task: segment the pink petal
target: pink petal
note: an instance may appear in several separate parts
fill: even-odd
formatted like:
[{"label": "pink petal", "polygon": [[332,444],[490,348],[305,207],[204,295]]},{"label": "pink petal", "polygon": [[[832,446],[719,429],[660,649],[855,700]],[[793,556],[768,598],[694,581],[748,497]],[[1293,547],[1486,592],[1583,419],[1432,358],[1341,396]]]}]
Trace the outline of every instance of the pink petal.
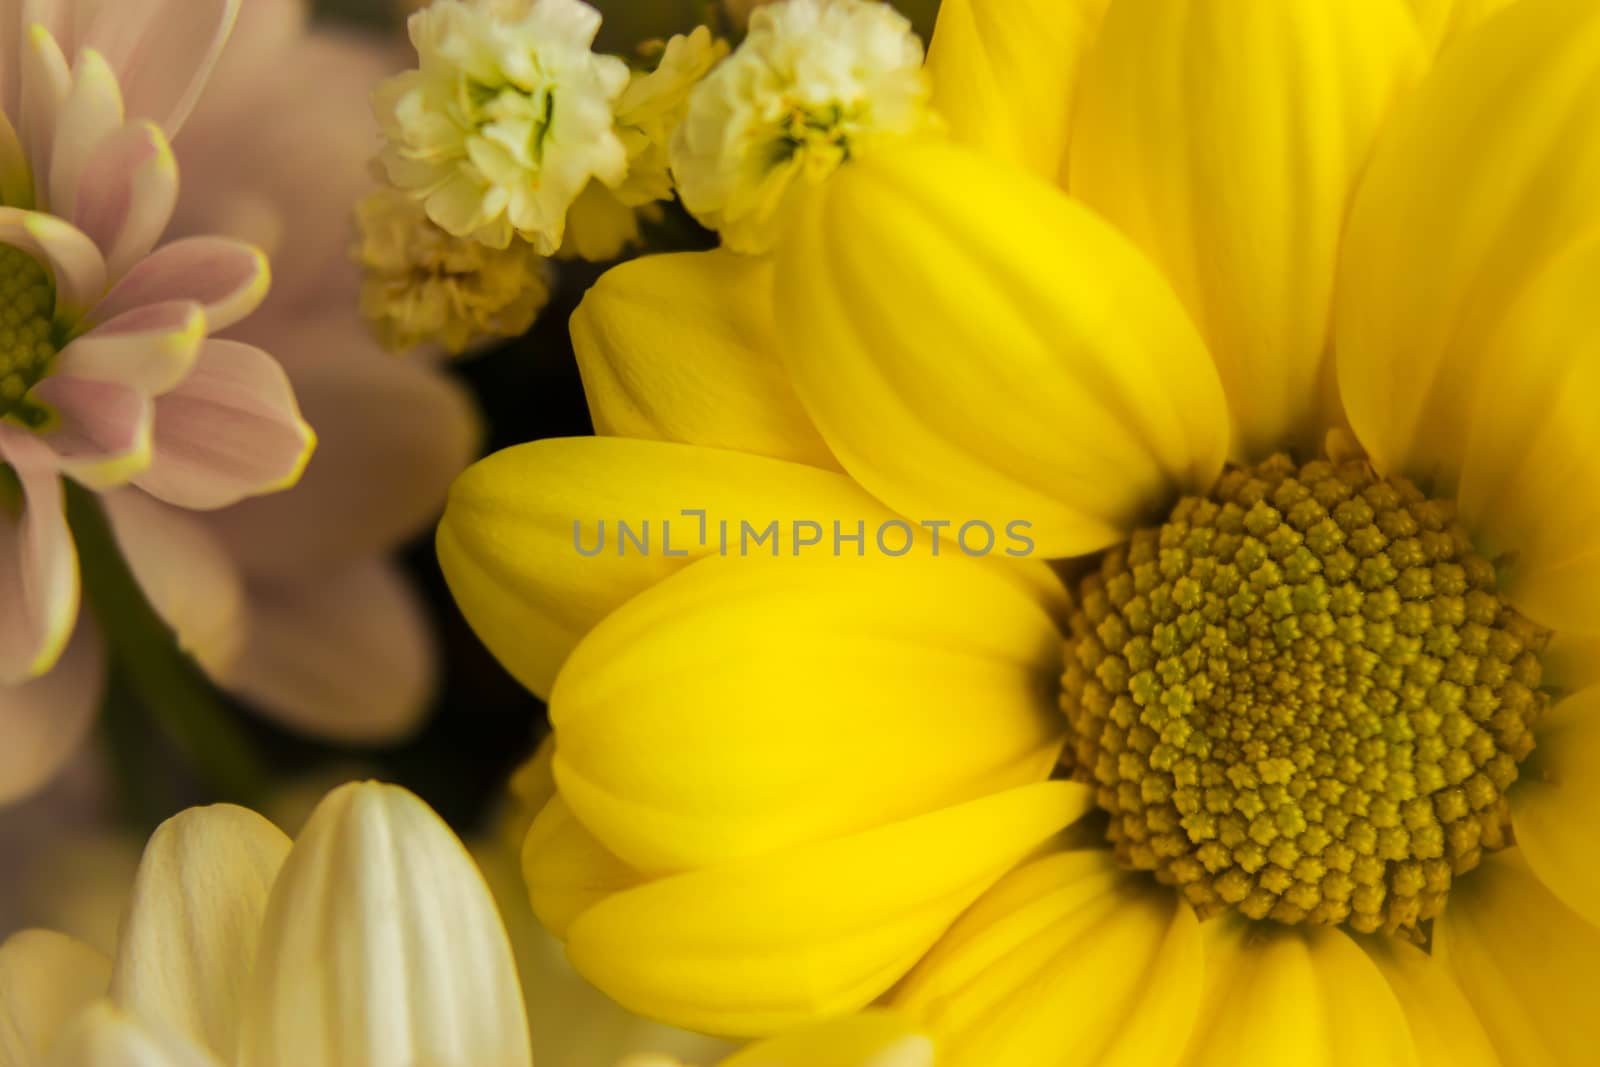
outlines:
[{"label": "pink petal", "polygon": [[9,464],[15,477],[10,489],[0,488],[0,563],[0,649],[0,685],[17,684],[46,673],[62,655],[78,614],[80,592],[76,548],[65,518],[63,492],[52,454],[29,433],[0,421],[0,459]]},{"label": "pink petal", "polygon": [[290,491],[244,502],[208,517],[250,574],[290,578],[345,567],[360,559],[388,551],[435,521],[451,481],[478,452],[481,431],[469,397],[439,372],[399,361],[360,342],[343,349],[312,344],[302,354],[314,357],[289,372],[304,413],[318,431],[318,453],[299,484]]},{"label": "pink petal", "polygon": [[0,686],[0,806],[11,804],[29,795],[54,778],[80,746],[95,719],[104,686],[106,664],[102,640],[90,617],[86,613],[57,665],[46,674],[20,685]]},{"label": "pink petal", "polygon": [[104,54],[120,77],[129,117],[153,119],[170,135],[175,134],[194,107],[232,29],[239,10],[240,0],[118,0],[101,5],[81,43]]},{"label": "pink petal", "polygon": [[243,582],[237,566],[219,540],[203,527],[198,517],[160,503],[138,489],[125,489],[103,495],[102,501],[117,540],[132,571],[151,604],[174,631],[181,647],[213,675],[226,670],[236,659],[247,635]]},{"label": "pink petal", "polygon": [[94,52],[81,53],[72,72],[72,84],[58,114],[49,158],[48,207],[55,214],[76,221],[75,205],[80,177],[105,138],[122,128],[124,120],[121,95],[114,73],[104,59]]},{"label": "pink petal", "polygon": [[253,587],[250,640],[238,663],[217,681],[286,725],[324,739],[347,744],[383,744],[404,738],[418,726],[434,685],[436,662],[425,613],[409,584],[384,563],[373,559],[339,574],[288,584]]},{"label": "pink petal", "polygon": [[179,183],[178,168],[163,133],[153,124],[141,123],[124,127],[101,141],[76,187],[72,220],[105,251],[110,277],[119,278],[146,257],[167,228],[176,205]]},{"label": "pink petal", "polygon": [[48,174],[46,166],[51,157],[58,114],[68,94],[71,82],[70,67],[61,47],[44,25],[34,24],[24,31],[21,46],[19,128],[21,142],[33,166],[36,196],[48,190]]},{"label": "pink petal", "polygon": [[264,299],[270,284],[269,264],[260,251],[246,244],[223,238],[195,237],[170,243],[155,251],[128,271],[94,309],[89,320],[99,323],[141,306],[175,300],[195,301],[205,308],[209,332],[220,332],[251,313]]},{"label": "pink petal", "polygon": [[69,343],[56,359],[56,374],[125,384],[153,396],[172,390],[191,371],[206,338],[206,318],[200,305],[190,302],[175,301],[142,307],[120,315]]},{"label": "pink petal", "polygon": [[[267,313],[295,314],[308,307],[355,306],[360,274],[348,256],[355,236],[351,206],[369,191],[373,180],[367,166],[378,132],[368,101],[371,87],[404,64],[397,48],[379,46],[372,38],[322,29],[294,41],[286,27],[255,28],[271,7],[299,10],[301,5],[278,0],[247,4],[205,96],[176,148],[185,189],[174,223],[174,235],[213,233],[262,242],[272,258],[274,289],[260,312],[244,325],[252,330]],[[291,79],[260,72],[290,62],[299,75]],[[266,344],[287,365],[293,356],[287,351]],[[308,166],[318,176],[313,184],[305,180]],[[257,51],[246,54],[246,41]]]},{"label": "pink petal", "polygon": [[229,506],[247,497],[289,488],[298,480],[314,448],[315,435],[301,416],[291,387],[281,367],[266,352],[234,341],[208,340],[191,374],[174,390],[156,399],[153,463],[135,483],[159,499],[187,509],[208,510]]},{"label": "pink petal", "polygon": [[0,206],[0,243],[14,246],[32,255],[51,272],[55,282],[57,295],[56,322],[74,325],[82,315],[105,292],[106,264],[93,240],[69,223],[47,214]]},{"label": "pink petal", "polygon": [[50,406],[59,417],[49,428],[36,434],[36,440],[55,454],[57,470],[91,489],[102,490],[128,483],[149,467],[152,459],[153,405],[146,391],[127,384],[53,373],[30,391],[29,398]]}]

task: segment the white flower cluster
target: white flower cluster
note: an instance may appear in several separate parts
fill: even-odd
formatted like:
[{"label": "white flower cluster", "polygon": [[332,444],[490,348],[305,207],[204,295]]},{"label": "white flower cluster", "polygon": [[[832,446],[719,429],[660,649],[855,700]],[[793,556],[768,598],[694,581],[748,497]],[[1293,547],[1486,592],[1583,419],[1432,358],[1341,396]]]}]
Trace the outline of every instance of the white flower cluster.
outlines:
[{"label": "white flower cluster", "polygon": [[751,16],[748,37],[732,55],[701,81],[690,96],[687,116],[678,128],[671,145],[672,170],[685,206],[706,226],[720,230],[725,244],[738,251],[759,252],[770,248],[781,229],[782,210],[798,188],[823,180],[844,162],[883,139],[915,133],[933,124],[922,46],[907,19],[877,0],[789,0],[760,7]]},{"label": "white flower cluster", "polygon": [[601,20],[597,11],[579,0],[439,0],[411,17],[408,28],[421,65],[384,82],[374,93],[375,110],[387,142],[380,158],[390,183],[423,201],[429,218],[448,233],[504,249],[519,235],[545,255],[561,245],[568,209],[592,178],[614,187],[627,177],[628,152],[615,130],[613,104],[629,83],[629,68],[618,58],[596,55],[591,48]]}]

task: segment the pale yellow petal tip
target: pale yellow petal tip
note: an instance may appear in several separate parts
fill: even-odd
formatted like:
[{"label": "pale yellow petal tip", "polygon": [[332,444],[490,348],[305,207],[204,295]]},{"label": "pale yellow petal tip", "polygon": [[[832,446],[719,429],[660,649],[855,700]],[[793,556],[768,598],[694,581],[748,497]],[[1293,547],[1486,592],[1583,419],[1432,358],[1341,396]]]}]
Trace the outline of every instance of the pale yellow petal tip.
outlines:
[{"label": "pale yellow petal tip", "polygon": [[297,411],[295,415],[296,432],[303,440],[302,449],[292,469],[280,479],[263,487],[257,495],[267,495],[292,489],[299,484],[318,447],[319,438],[315,430]]}]

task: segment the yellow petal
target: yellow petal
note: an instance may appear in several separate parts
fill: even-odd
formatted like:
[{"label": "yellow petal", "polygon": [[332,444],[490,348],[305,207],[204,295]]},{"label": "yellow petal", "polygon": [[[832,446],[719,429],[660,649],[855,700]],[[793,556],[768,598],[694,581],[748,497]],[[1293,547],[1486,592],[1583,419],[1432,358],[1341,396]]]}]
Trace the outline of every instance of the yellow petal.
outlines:
[{"label": "yellow petal", "polygon": [[942,0],[926,63],[933,85],[933,103],[954,138],[992,156],[1022,166],[1054,182],[1066,160],[1079,67],[1103,16],[1109,0]]},{"label": "yellow petal", "polygon": [[1489,855],[1477,869],[1455,882],[1442,916],[1434,923],[1433,954],[1450,968],[1496,1047],[1503,1063],[1520,1067],[1558,1067],[1589,1062],[1600,1045],[1600,1014],[1595,1011],[1595,969],[1600,957],[1600,930],[1563,905],[1544,887],[1516,848]]},{"label": "yellow petal", "polygon": [[1595,828],[1600,825],[1600,688],[1588,688],[1561,701],[1534,730],[1538,746],[1519,768],[1519,778],[1509,796],[1517,842],[1524,860],[1556,897],[1595,926],[1600,927],[1600,853],[1595,846]]},{"label": "yellow petal", "polygon": [[772,310],[770,265],[764,260],[717,251],[644,257],[611,269],[589,291],[571,320],[573,342],[596,433],[719,447],[829,468],[837,466],[797,399],[780,362]]},{"label": "yellow petal", "polygon": [[862,1007],[884,992],[922,956],[961,911],[1037,844],[1081,815],[1092,803],[1085,787],[1067,782],[1043,782],[840,839],[790,849],[773,856],[666,878],[609,897],[581,915],[571,926],[567,951],[578,971],[629,1009],[691,1029],[730,1034],[764,1034]]},{"label": "yellow petal", "polygon": [[907,1019],[885,1011],[867,1011],[804,1028],[754,1045],[723,1061],[719,1067],[934,1067],[936,1060],[933,1042]]},{"label": "yellow petal", "polygon": [[1600,220],[1600,126],[1592,120],[1600,110],[1600,7],[1586,0],[1526,0],[1484,21],[1446,49],[1428,79],[1394,117],[1351,208],[1338,291],[1335,334],[1340,394],[1355,432],[1381,469],[1411,474],[1444,494],[1453,492],[1470,426],[1481,376],[1499,373],[1488,352],[1517,295],[1556,258],[1592,235]]},{"label": "yellow petal", "polygon": [[564,798],[582,823],[625,862],[655,874],[766,854],[901,819],[1049,776],[1065,732],[1058,701],[1063,639],[1037,602],[989,568],[958,558],[826,559],[706,560],[641,594],[595,629],[572,655],[556,684],[550,711],[557,738],[554,772]]},{"label": "yellow petal", "polygon": [[540,922],[555,936],[565,937],[573,919],[610,894],[641,884],[646,878],[614,855],[579,823],[564,800],[557,795],[546,804],[529,828],[522,851],[522,871],[531,905]]},{"label": "yellow petal", "polygon": [[105,994],[111,963],[92,948],[66,935],[44,930],[23,930],[0,942],[0,1067],[38,1067],[75,1013]]},{"label": "yellow petal", "polygon": [[1192,1039],[1182,1062],[1186,1067],[1284,1063],[1304,1067],[1344,1067],[1349,1064],[1380,1064],[1397,1067],[1418,1062],[1404,1012],[1377,966],[1341,929],[1325,926],[1248,923],[1224,919],[1205,924],[1205,994]]},{"label": "yellow petal", "polygon": [[48,1063],[50,1067],[221,1067],[222,1062],[186,1036],[123,1011],[107,1000],[92,1005],[75,1018],[64,1033]]},{"label": "yellow petal", "polygon": [[838,174],[806,204],[806,216],[778,254],[776,307],[785,357],[802,400],[845,469],[878,497],[917,521],[1029,522],[1038,555],[1053,557],[1096,551],[1166,506],[1179,489],[1207,486],[1226,454],[1227,417],[1215,369],[1176,298],[1146,260],[1112,229],[1045,182],[952,145],[924,142],[865,159]]},{"label": "yellow petal", "polygon": [[528,1067],[531,1055],[520,987],[508,940],[486,883],[459,840],[420,799],[398,787],[361,783],[340,787],[321,802],[296,843],[274,887],[263,924],[259,959],[243,1014],[238,1067],[393,1067],[398,1064],[476,1064]]},{"label": "yellow petal", "polygon": [[1575,634],[1568,632],[1556,632],[1540,657],[1542,670],[1541,684],[1563,692],[1573,692],[1591,685],[1600,684],[1600,636],[1592,634]]},{"label": "yellow petal", "polygon": [[1600,317],[1600,242],[1592,242],[1561,258],[1532,282],[1510,312],[1500,332],[1485,348],[1484,373],[1477,378],[1460,470],[1460,513],[1483,551],[1506,559],[1500,568],[1502,589],[1515,606],[1538,622],[1562,631],[1600,634],[1600,419]]},{"label": "yellow petal", "polygon": [[1432,50],[1437,50],[1511,2],[1511,0],[1408,0],[1423,36]]},{"label": "yellow petal", "polygon": [[1104,849],[1058,852],[1012,872],[969,909],[897,992],[893,1003],[937,1035],[943,1067],[1132,1067],[1172,1062],[1183,1048],[1199,1004],[1202,970],[1200,927],[1191,909],[1171,890],[1154,884],[1147,876],[1120,870]]},{"label": "yellow petal", "polygon": [[[757,456],[680,444],[612,438],[550,439],[505,450],[474,465],[454,485],[438,535],[438,554],[455,599],[481,639],[523,684],[547,699],[558,669],[578,640],[611,611],[695,557],[719,550],[720,522],[729,522],[736,552],[741,520],[750,520],[759,532],[776,519],[788,553],[793,520],[813,520],[831,534],[834,519],[850,532],[863,520],[874,530],[890,513],[843,475]],[[621,539],[617,523],[626,521],[635,537],[649,523],[649,551]],[[703,517],[683,514],[686,508],[706,512]]]},{"label": "yellow petal", "polygon": [[1362,945],[1387,978],[1404,1011],[1416,1046],[1418,1067],[1499,1067],[1500,1062],[1472,1007],[1444,964],[1415,946],[1392,936],[1378,936],[1362,939]]},{"label": "yellow petal", "polygon": [[1353,189],[1396,97],[1414,82],[1422,62],[1422,43],[1401,0],[1342,0],[1336,3],[1286,3],[1281,0],[1121,0],[1112,7],[1083,72],[1069,189],[1120,227],[1166,274],[1193,316],[1217,361],[1237,426],[1234,453],[1255,460],[1291,444],[1318,445],[1334,407],[1328,338],[1341,235]]},{"label": "yellow petal", "polygon": [[237,1042],[240,1009],[256,954],[261,923],[269,892],[291,845],[287,837],[263,817],[241,807],[221,805],[187,810],[164,823],[151,837],[142,856],[119,941],[109,994],[117,1007],[161,1028],[183,1035],[221,1059],[232,1057]]}]

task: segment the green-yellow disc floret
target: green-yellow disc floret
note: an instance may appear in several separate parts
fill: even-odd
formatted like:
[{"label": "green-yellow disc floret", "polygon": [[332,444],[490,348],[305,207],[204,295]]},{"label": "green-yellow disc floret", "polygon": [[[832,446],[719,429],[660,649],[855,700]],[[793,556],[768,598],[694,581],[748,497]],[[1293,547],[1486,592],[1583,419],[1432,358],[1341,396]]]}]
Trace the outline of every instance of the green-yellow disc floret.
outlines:
[{"label": "green-yellow disc floret", "polygon": [[1096,785],[1118,859],[1181,889],[1203,918],[1232,909],[1252,918],[1408,933],[1439,912],[1453,879],[1508,842],[1506,792],[1534,743],[1530,728],[1545,706],[1539,656],[1550,635],[1517,614],[1497,593],[1494,567],[1475,551],[1447,503],[1428,499],[1404,479],[1380,479],[1364,462],[1314,462],[1299,468],[1279,456],[1257,468],[1227,472],[1209,497],[1182,499],[1163,526],[1138,532],[1081,582],[1063,682],[1063,704],[1075,737],[1068,757],[1077,776]]},{"label": "green-yellow disc floret", "polygon": [[57,352],[52,319],[54,308],[54,288],[48,272],[29,254],[13,246],[0,245],[0,418],[12,418],[34,426],[45,414],[27,400],[27,393],[46,373]]}]

